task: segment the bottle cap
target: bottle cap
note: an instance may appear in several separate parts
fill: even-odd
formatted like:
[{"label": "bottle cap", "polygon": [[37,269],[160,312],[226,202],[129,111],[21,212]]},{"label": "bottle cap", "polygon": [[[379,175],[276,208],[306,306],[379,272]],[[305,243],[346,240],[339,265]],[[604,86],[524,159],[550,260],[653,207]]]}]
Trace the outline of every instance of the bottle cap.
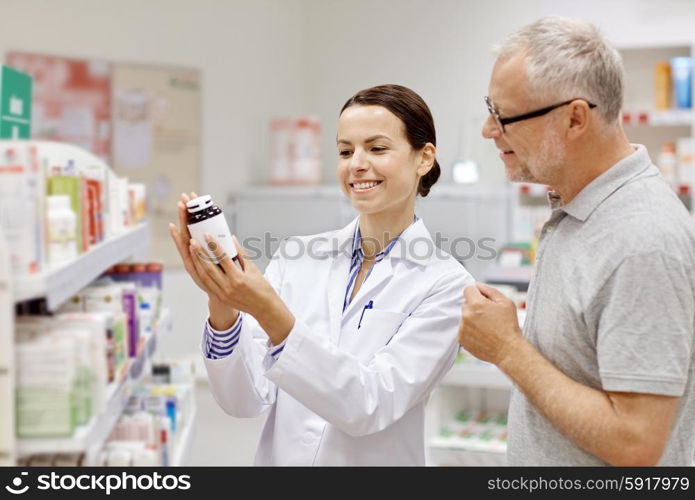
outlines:
[{"label": "bottle cap", "polygon": [[132,265],[131,271],[134,273],[142,273],[146,272],[146,264],[142,263],[137,263]]},{"label": "bottle cap", "polygon": [[127,274],[131,272],[131,268],[130,264],[124,263],[115,266],[116,269],[116,273],[121,274]]},{"label": "bottle cap", "polygon": [[212,206],[213,204],[212,199],[210,195],[204,195],[198,197],[191,200],[186,204],[188,213],[196,213]]}]

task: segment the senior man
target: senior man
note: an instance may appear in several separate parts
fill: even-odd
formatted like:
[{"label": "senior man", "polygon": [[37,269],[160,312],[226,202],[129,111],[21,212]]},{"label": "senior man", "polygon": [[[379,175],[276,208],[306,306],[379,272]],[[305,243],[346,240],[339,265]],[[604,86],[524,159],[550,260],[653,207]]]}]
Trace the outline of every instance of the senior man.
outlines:
[{"label": "senior man", "polygon": [[527,317],[522,332],[518,326],[514,304],[496,289],[481,283],[467,287],[459,335],[460,344],[473,355],[497,365],[514,383],[509,412],[508,462],[513,465],[691,465],[695,448],[695,226],[685,208],[659,173],[643,146],[630,144],[622,128],[623,70],[620,56],[591,24],[563,18],[544,18],[511,35],[501,47],[491,77],[486,103],[490,114],[483,128],[483,135],[496,143],[509,180],[547,184],[552,214],[542,229],[537,253],[536,272],[529,287]]}]

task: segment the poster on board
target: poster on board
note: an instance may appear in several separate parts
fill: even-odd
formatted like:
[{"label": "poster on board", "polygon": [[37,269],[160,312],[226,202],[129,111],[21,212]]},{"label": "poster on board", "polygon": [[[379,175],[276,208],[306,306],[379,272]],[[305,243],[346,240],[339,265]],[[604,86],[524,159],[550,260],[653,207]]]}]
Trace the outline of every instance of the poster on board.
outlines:
[{"label": "poster on board", "polygon": [[110,165],[111,140],[111,64],[103,60],[78,59],[14,51],[8,53],[5,60],[8,66],[30,75],[33,79],[32,116],[31,135],[33,139],[48,140],[69,143],[87,149]]},{"label": "poster on board", "polygon": [[177,221],[176,205],[181,192],[199,191],[201,160],[201,79],[199,71],[185,68],[115,63],[112,70],[113,128],[112,166],[118,175],[128,177],[130,181],[144,183],[147,189],[147,209],[152,238],[151,253],[170,267],[181,267],[181,261],[169,236],[168,223]]}]

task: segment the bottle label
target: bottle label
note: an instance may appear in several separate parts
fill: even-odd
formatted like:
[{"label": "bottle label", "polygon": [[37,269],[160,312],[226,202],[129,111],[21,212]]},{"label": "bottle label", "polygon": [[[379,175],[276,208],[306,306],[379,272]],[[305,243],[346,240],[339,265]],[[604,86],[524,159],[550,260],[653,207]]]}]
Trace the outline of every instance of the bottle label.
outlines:
[{"label": "bottle label", "polygon": [[223,252],[231,259],[237,258],[237,252],[233,242],[231,234],[223,215],[219,214],[211,218],[188,226],[191,235],[200,245],[206,252],[211,261],[215,263],[219,262],[214,253],[216,249],[214,245],[211,249],[205,240],[205,234],[209,234],[216,240],[216,244],[221,246]]}]

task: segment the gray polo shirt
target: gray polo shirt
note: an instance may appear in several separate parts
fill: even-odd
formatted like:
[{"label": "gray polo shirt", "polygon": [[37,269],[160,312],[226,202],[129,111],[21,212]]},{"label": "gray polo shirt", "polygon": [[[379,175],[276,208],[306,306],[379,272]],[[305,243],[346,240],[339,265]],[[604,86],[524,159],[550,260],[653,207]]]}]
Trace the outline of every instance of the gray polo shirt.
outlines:
[{"label": "gray polo shirt", "polygon": [[[544,226],[538,248],[536,273],[530,285],[527,299],[528,311],[523,334],[545,357],[568,376],[582,384],[601,390],[679,396],[681,401],[672,432],[659,465],[691,465],[695,447],[695,224],[683,205],[663,179],[643,146],[635,145],[636,151],[591,182],[565,207],[551,196],[552,217]],[[561,433],[515,388],[510,402],[508,460],[511,465],[600,465],[605,463],[581,449]]]}]

